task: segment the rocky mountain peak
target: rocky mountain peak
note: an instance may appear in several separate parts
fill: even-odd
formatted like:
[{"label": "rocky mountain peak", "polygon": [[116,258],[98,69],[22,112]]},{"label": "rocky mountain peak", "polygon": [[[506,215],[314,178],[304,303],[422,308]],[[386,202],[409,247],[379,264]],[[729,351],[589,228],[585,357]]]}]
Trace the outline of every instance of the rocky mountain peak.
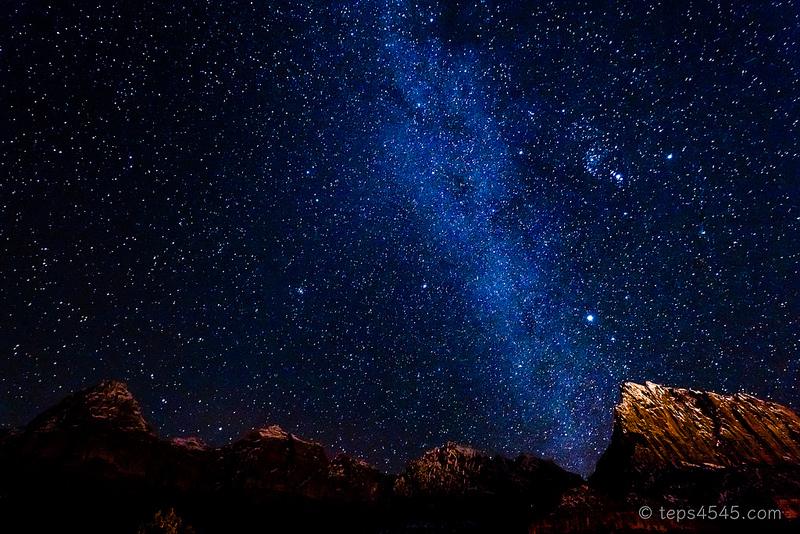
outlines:
[{"label": "rocky mountain peak", "polygon": [[658,464],[707,464],[725,466],[748,464],[800,464],[800,418],[788,408],[744,394],[730,396],[684,389],[671,388],[648,382],[643,385],[628,382],[621,386],[622,402],[615,408],[615,428],[609,453],[620,453],[624,447],[633,463]]},{"label": "rocky mountain peak", "polygon": [[284,430],[278,425],[273,425],[266,428],[260,428],[252,431],[247,435],[251,439],[277,439],[279,440],[292,439],[296,438],[290,433]]},{"label": "rocky mountain peak", "polygon": [[33,419],[25,428],[25,432],[47,432],[89,426],[99,424],[118,430],[132,432],[142,432],[155,436],[152,428],[144,419],[140,406],[128,389],[125,383],[114,380],[107,380],[97,385],[80,390],[68,396],[62,401]]},{"label": "rocky mountain peak", "polygon": [[405,472],[396,479],[394,489],[397,495],[409,497],[480,495],[504,496],[511,498],[527,495],[535,500],[541,497],[533,495],[546,486],[555,494],[580,483],[580,477],[567,472],[552,463],[530,456],[522,455],[514,461],[499,455],[494,458],[469,446],[449,442],[443,446],[427,451],[420,459],[410,463]]},{"label": "rocky mountain peak", "polygon": [[413,461],[408,465],[405,473],[398,478],[395,484],[395,490],[398,494],[406,496],[435,494],[464,493],[475,489],[479,482],[483,464],[489,464],[491,459],[466,446],[450,442],[443,446],[435,448],[426,452],[419,460]]},{"label": "rocky mountain peak", "polygon": [[201,451],[206,451],[212,449],[203,440],[197,437],[192,436],[186,438],[176,437],[169,440],[169,443],[176,447],[188,450]]}]

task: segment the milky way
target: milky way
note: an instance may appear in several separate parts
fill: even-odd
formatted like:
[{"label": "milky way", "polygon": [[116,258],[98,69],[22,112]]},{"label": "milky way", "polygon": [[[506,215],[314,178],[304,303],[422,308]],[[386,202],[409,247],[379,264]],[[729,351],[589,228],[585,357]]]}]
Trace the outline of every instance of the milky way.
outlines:
[{"label": "milky way", "polygon": [[745,391],[795,407],[800,366],[800,131],[800,9],[787,2],[673,2],[662,4],[639,2],[219,2],[180,8],[134,0],[65,5],[26,1],[2,6],[0,181],[0,423],[19,426],[72,390],[111,377],[126,380],[162,437],[194,435],[221,445],[254,427],[274,424],[395,472],[422,451],[451,440],[507,455],[531,451],[586,476],[606,446],[619,384],[630,379],[727,393]]}]

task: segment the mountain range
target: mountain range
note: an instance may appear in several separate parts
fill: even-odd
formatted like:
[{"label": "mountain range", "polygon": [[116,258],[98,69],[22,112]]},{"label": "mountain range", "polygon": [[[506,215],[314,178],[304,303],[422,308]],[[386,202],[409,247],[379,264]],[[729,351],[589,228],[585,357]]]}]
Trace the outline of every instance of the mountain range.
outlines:
[{"label": "mountain range", "polygon": [[553,463],[524,453],[515,458],[492,456],[462,444],[447,443],[410,462],[400,475],[388,475],[360,460],[341,454],[329,459],[324,447],[275,426],[255,429],[234,442],[216,449],[195,438],[161,439],[143,416],[141,407],[123,382],[109,380],[73,393],[23,427],[0,431],[0,506],[5,522],[35,533],[69,529],[83,532],[162,533],[273,532],[453,533],[658,532],[796,532],[800,522],[800,418],[789,408],[740,393],[732,396],[646,384],[623,383],[610,444],[587,481]]}]

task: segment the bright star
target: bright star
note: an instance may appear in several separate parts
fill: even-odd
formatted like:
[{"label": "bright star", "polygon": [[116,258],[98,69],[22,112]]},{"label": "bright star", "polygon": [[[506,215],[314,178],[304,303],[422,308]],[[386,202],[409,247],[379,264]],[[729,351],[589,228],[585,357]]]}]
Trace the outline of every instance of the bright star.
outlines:
[{"label": "bright star", "polygon": [[587,319],[588,322],[593,322],[594,320],[594,316],[592,315],[587,315],[586,319]]}]

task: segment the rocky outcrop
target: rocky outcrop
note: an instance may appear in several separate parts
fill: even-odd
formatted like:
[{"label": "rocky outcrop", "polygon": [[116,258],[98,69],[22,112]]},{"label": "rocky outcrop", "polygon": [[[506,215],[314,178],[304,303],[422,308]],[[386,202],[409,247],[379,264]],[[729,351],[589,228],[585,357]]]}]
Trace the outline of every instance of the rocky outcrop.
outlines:
[{"label": "rocky outcrop", "polygon": [[497,455],[492,457],[470,447],[451,442],[427,452],[419,459],[409,463],[404,473],[397,477],[394,484],[394,495],[403,510],[410,529],[434,532],[523,532],[531,520],[553,510],[565,491],[584,482],[579,476],[565,471],[551,462],[523,454],[513,460]]},{"label": "rocky outcrop", "polygon": [[594,488],[630,503],[649,499],[677,506],[739,506],[743,509],[780,509],[784,518],[796,517],[800,504],[800,418],[788,408],[743,394],[728,396],[712,393],[665,387],[648,382],[644,385],[626,383],[621,388],[622,402],[615,408],[614,429],[610,445],[600,460],[589,482]]},{"label": "rocky outcrop", "polygon": [[12,433],[4,440],[0,460],[6,474],[2,482],[8,484],[21,481],[27,484],[36,484],[39,480],[71,473],[110,480],[142,480],[154,474],[154,467],[158,466],[157,454],[160,443],[151,426],[144,420],[139,406],[124,384],[114,381],[106,381],[97,386],[76,392],[32,420],[27,426]]},{"label": "rocky outcrop", "polygon": [[[800,419],[788,408],[743,394],[730,396],[661,386],[649,382],[644,385],[626,383],[621,388],[621,403],[615,408],[614,429],[610,444],[587,485],[568,490],[552,513],[531,523],[528,532],[539,534],[563,532],[589,533],[602,532],[750,532],[756,529],[772,532],[795,532],[800,492],[800,440]],[[740,521],[751,510],[772,511],[772,519],[761,521]],[[690,510],[695,514],[693,520],[686,517]]]},{"label": "rocky outcrop", "polygon": [[80,429],[102,427],[113,431],[141,433],[155,437],[155,432],[142,415],[141,408],[124,383],[113,380],[106,380],[99,385],[81,390],[67,397],[62,401],[33,419],[25,428],[25,434],[43,434],[51,432],[62,432],[69,429]]},{"label": "rocky outcrop", "polygon": [[393,477],[384,474],[369,464],[361,460],[355,459],[343,454],[339,454],[329,463],[327,476],[330,494],[333,499],[345,502],[353,502],[376,503],[385,502],[391,494]]},{"label": "rocky outcrop", "polygon": [[746,464],[761,465],[800,465],[800,418],[788,408],[743,394],[728,396],[712,393],[665,387],[648,382],[644,385],[625,383],[621,388],[622,402],[615,409],[615,430],[607,456],[625,456],[630,463],[654,465],[691,464],[698,465],[733,466]]},{"label": "rocky outcrop", "polygon": [[453,498],[465,496],[478,497],[482,496],[502,499],[527,500],[530,506],[545,505],[543,501],[557,500],[564,491],[581,483],[582,479],[576,475],[565,471],[553,463],[526,455],[521,455],[513,461],[499,455],[493,458],[472,448],[452,443],[427,452],[418,460],[411,462],[404,473],[397,478],[394,489],[396,495],[408,498]]},{"label": "rocky outcrop", "polygon": [[327,475],[329,462],[323,447],[318,444],[302,440],[276,426],[252,431],[239,440],[221,449],[219,461],[220,472],[219,483],[221,488],[226,489],[264,490],[285,495],[300,495],[312,498],[324,498],[327,494]]}]

